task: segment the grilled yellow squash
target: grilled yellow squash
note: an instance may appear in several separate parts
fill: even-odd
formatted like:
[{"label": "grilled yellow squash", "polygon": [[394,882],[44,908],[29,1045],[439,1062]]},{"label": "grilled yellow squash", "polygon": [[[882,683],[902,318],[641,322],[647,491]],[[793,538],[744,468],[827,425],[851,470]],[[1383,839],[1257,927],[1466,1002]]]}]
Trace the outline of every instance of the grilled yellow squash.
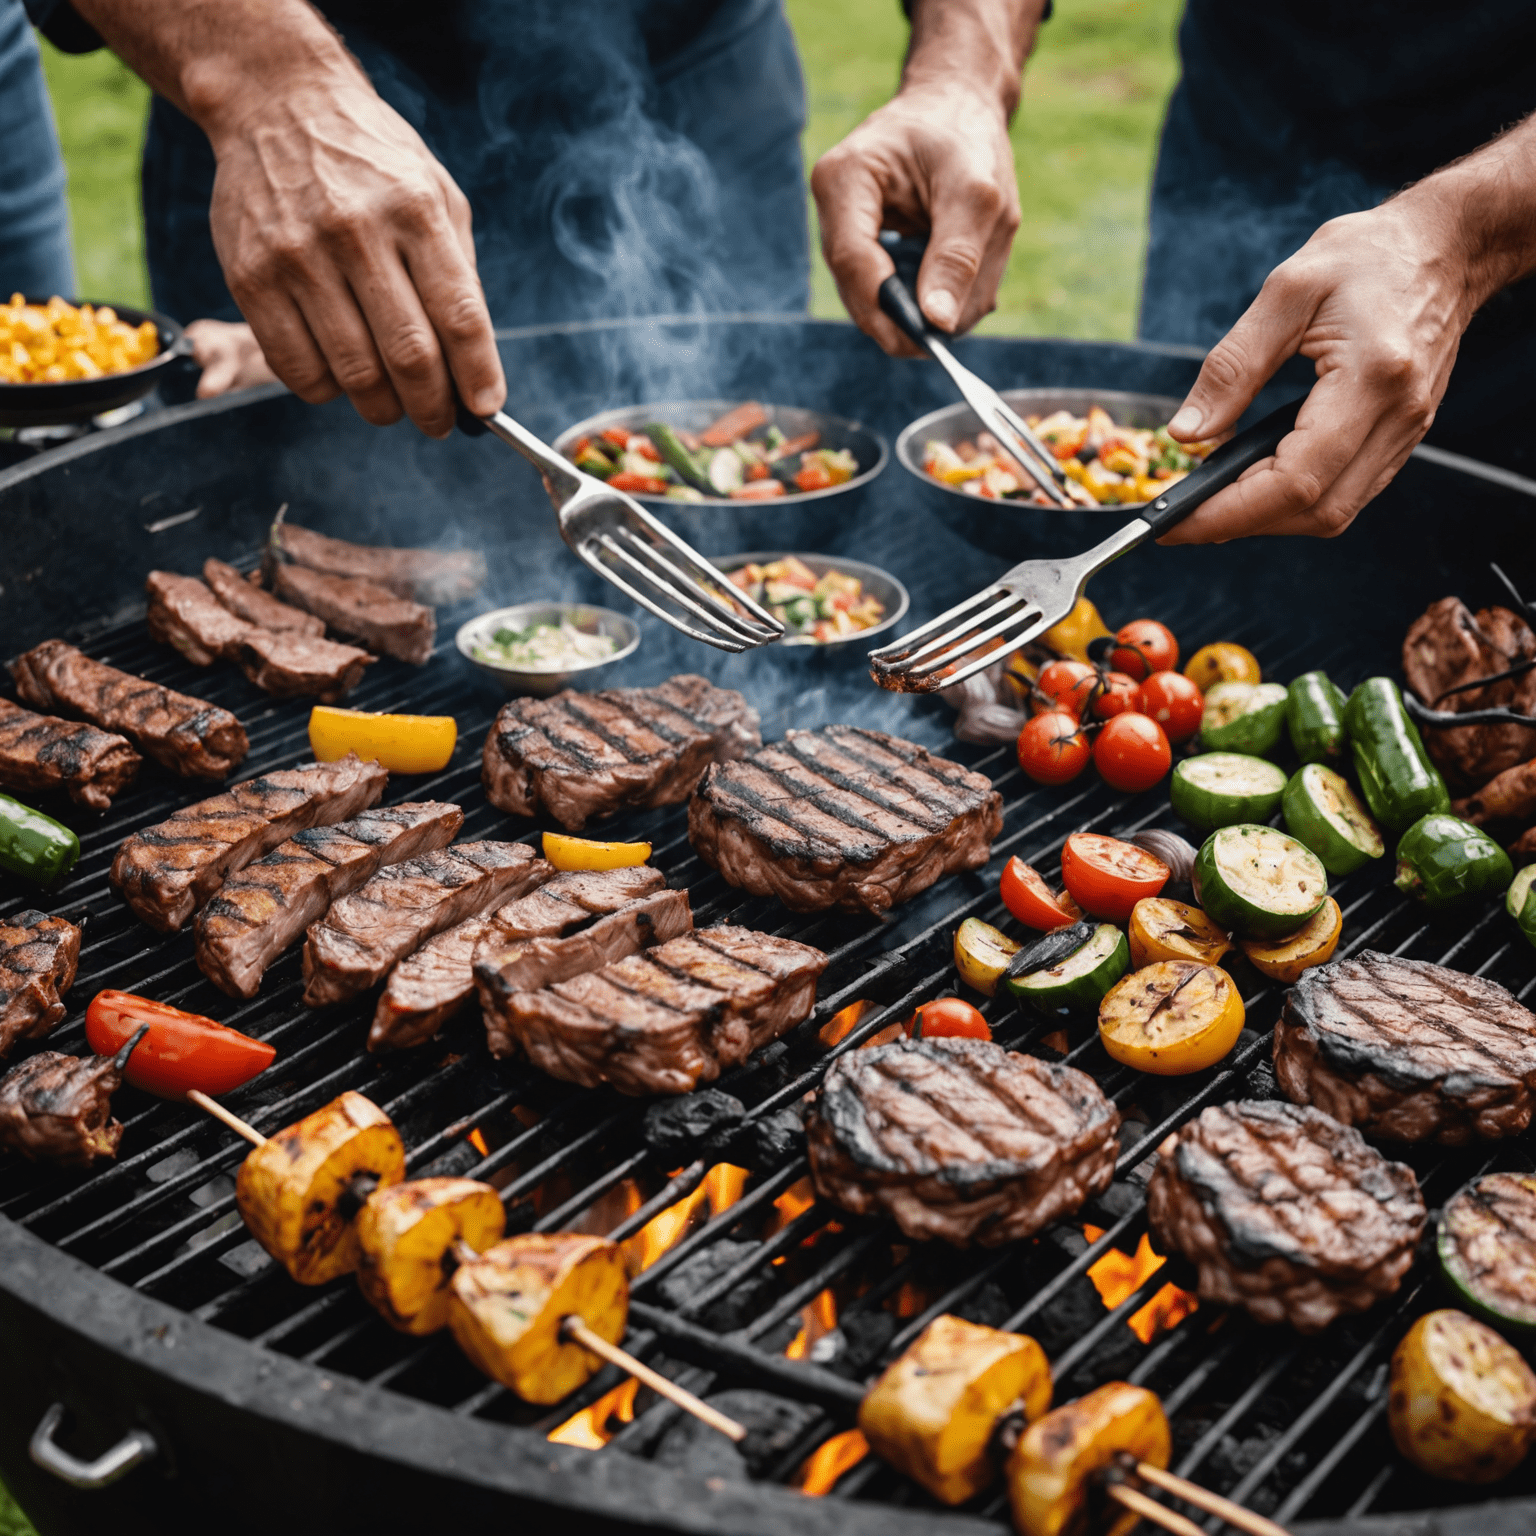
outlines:
[{"label": "grilled yellow squash", "polygon": [[624,1335],[627,1321],[628,1279],[620,1246],[606,1239],[586,1234],[526,1234],[504,1240],[456,1271],[450,1285],[449,1324],[458,1343],[474,1364],[528,1403],[556,1404],[601,1369],[603,1361],[578,1345],[560,1338],[563,1319],[574,1314],[603,1339],[616,1344]]},{"label": "grilled yellow squash", "polygon": [[427,1178],[408,1181],[377,1190],[368,1200],[357,1220],[359,1254],[357,1278],[364,1295],[392,1327],[407,1334],[424,1335],[445,1327],[448,1320],[450,1279],[457,1261],[453,1251],[459,1241],[479,1254],[502,1238],[506,1214],[498,1192],[488,1184],[461,1178]]},{"label": "grilled yellow squash", "polygon": [[857,1421],[871,1447],[888,1462],[923,1485],[946,1504],[960,1504],[987,1486],[997,1473],[989,1446],[1001,1415],[1019,1401],[1027,1421],[1034,1421],[1048,1408],[1052,1393],[1051,1373],[1043,1351],[1033,1338],[973,1324],[946,1314],[935,1319],[866,1393]]},{"label": "grilled yellow squash", "polygon": [[237,1176],[237,1203],[252,1236],[302,1284],[319,1285],[356,1269],[358,1260],[356,1217],[374,1187],[400,1183],[405,1171],[405,1152],[400,1136],[385,1113],[364,1096],[350,1090],[249,1153]]}]

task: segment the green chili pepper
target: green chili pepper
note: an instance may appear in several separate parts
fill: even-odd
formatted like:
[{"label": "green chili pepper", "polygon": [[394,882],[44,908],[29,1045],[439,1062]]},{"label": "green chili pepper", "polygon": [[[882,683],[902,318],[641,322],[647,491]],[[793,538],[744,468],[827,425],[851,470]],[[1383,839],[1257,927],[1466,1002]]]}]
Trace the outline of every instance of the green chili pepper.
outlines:
[{"label": "green chili pepper", "polygon": [[47,885],[71,869],[79,858],[80,844],[75,832],[4,794],[0,794],[0,868],[39,885]]},{"label": "green chili pepper", "polygon": [[1290,684],[1287,695],[1286,718],[1292,744],[1301,763],[1325,762],[1342,757],[1349,741],[1343,722],[1345,697],[1335,684],[1322,671],[1312,671],[1301,675]]},{"label": "green chili pepper", "polygon": [[1396,684],[1387,677],[1372,677],[1359,684],[1351,694],[1342,715],[1361,789],[1374,818],[1390,831],[1401,831],[1428,814],[1449,811],[1450,799],[1445,782],[1428,757],[1414,722],[1408,717]]},{"label": "green chili pepper", "polygon": [[1513,878],[1513,866],[1507,853],[1478,828],[1450,814],[1436,813],[1423,816],[1404,832],[1398,844],[1395,883],[1399,889],[1421,901],[1430,911],[1449,911],[1481,898],[1505,893]]}]

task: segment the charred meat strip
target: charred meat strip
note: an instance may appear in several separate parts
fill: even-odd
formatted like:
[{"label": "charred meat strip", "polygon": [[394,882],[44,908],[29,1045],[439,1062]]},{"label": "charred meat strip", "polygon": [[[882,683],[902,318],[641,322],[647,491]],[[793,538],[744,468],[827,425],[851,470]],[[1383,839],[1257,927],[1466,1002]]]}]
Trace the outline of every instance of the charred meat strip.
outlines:
[{"label": "charred meat strip", "polygon": [[361,643],[370,649],[420,666],[431,657],[436,635],[436,619],[432,609],[362,579],[315,572],[300,566],[279,564],[274,572],[274,591],[278,597],[324,620],[330,628]]},{"label": "charred meat strip", "polygon": [[101,1056],[75,1057],[44,1050],[13,1066],[0,1080],[0,1148],[8,1148],[30,1161],[48,1161],[71,1167],[84,1167],[115,1157],[124,1127],[110,1116],[111,1097],[123,1080],[113,1058]]},{"label": "charred meat strip", "polygon": [[239,644],[254,627],[222,605],[204,583],[196,578],[163,571],[152,571],[145,582],[148,600],[147,625],[152,639],[172,646],[196,666],[209,666],[218,658],[235,658]]},{"label": "charred meat strip", "polygon": [[292,563],[318,572],[367,580],[400,596],[435,606],[462,601],[474,595],[486,580],[486,560],[479,551],[376,547],[353,544],[299,527],[280,516],[273,524],[264,560],[270,576],[277,564]]},{"label": "charred meat strip", "polygon": [[1368,1134],[1408,1142],[1432,1140],[1451,1145],[1520,1134],[1530,1124],[1536,1087],[1536,1017],[1498,984],[1426,962],[1368,952],[1309,970],[1288,994],[1275,1034],[1274,1063],[1279,1086],[1294,1103],[1314,1106]]},{"label": "charred meat strip", "polygon": [[392,967],[433,935],[533,887],[549,867],[525,844],[486,841],[462,843],[384,868],[358,890],[336,902],[326,917],[310,928],[303,958],[306,1004],[320,1006],[349,999],[383,981]]},{"label": "charred meat strip", "polygon": [[687,798],[710,761],[731,758],[758,742],[758,717],[738,692],[716,688],[701,677],[682,674],[653,689],[613,689],[589,695],[567,690],[547,699],[517,699],[503,707],[485,742],[482,776],[488,798],[499,808],[520,816],[547,813],[569,830],[581,830],[590,820],[623,809],[679,804]]},{"label": "charred meat strip", "polygon": [[168,820],[130,836],[119,848],[110,872],[110,881],[144,923],[162,932],[177,931],[229,876],[304,829],[343,821],[378,803],[389,775],[376,761],[363,762],[352,752],[330,764],[311,763],[270,773],[231,787],[223,793],[174,813]]},{"label": "charred meat strip", "polygon": [[232,566],[211,557],[203,564],[203,579],[219,602],[233,614],[272,633],[292,632],[299,635],[322,637],[326,631],[323,619],[278,600],[243,576]]},{"label": "charred meat strip", "polygon": [[0,1057],[7,1055],[17,1040],[42,1038],[63,1018],[66,1011],[62,998],[76,978],[82,930],[72,922],[34,910],[24,910],[0,924]]},{"label": "charred meat strip", "polygon": [[1362,1311],[1395,1292],[1410,1265],[1427,1213],[1413,1172],[1405,1165],[1386,1161],[1358,1132],[1316,1109],[1269,1101],[1243,1101],[1205,1108],[1197,1119],[1163,1141],[1148,1189],[1148,1215],[1155,1237],[1183,1253],[1199,1269],[1198,1295],[1209,1302],[1243,1307],[1262,1323],[1288,1322],[1301,1333],[1318,1333],[1339,1315]]},{"label": "charred meat strip", "polygon": [[731,883],[757,895],[774,895],[794,911],[818,911],[833,907],[881,914],[951,872],[981,867],[1002,827],[1002,800],[985,776],[929,754],[925,749],[880,732],[836,724],[813,732],[794,732],[740,760],[710,767],[689,805],[689,838],[696,851]]},{"label": "charred meat strip", "polygon": [[143,759],[121,735],[102,731],[92,725],[28,711],[8,700],[0,699],[0,788],[23,791],[64,789],[74,802],[99,811],[109,809],[113,798],[135,775]]},{"label": "charred meat strip", "polygon": [[473,996],[476,984],[473,966],[478,956],[493,960],[534,938],[557,938],[577,931],[595,920],[663,887],[665,877],[647,865],[604,871],[556,872],[547,864],[540,872],[542,882],[535,890],[491,911],[474,916],[435,936],[394,967],[378,1004],[368,1042],[370,1052],[407,1048],[431,1037]]},{"label": "charred meat strip", "polygon": [[354,819],[331,826],[308,828],[230,876],[196,917],[197,964],[213,983],[230,996],[255,997],[265,969],[339,898],[358,888],[381,868],[448,845],[461,829],[464,814],[458,806],[440,802],[419,802],[369,810]]},{"label": "charred meat strip", "polygon": [[733,926],[719,925],[671,941],[593,972],[532,992],[513,993],[498,1012],[534,1064],[552,1076],[589,1087],[606,1082],[625,1094],[688,1093],[803,1021],[814,1006],[816,985],[828,957],[810,946]]},{"label": "charred meat strip", "polygon": [[808,1148],[815,1188],[825,1197],[856,1214],[888,1213],[910,1237],[991,1246],[1031,1235],[1107,1188],[1114,1174],[1120,1115],[1089,1076],[1070,1066],[1046,1063],[978,1039],[908,1039],[842,1056],[832,1065],[807,1120]]},{"label": "charred meat strip", "polygon": [[[1536,756],[1525,762],[1504,770],[1468,798],[1453,802],[1454,813],[1475,825],[1504,822],[1523,823],[1536,816]],[[1536,729],[1530,733],[1536,745]]]},{"label": "charred meat strip", "polygon": [[10,665],[21,698],[35,706],[81,716],[102,729],[126,737],[139,751],[179,774],[222,779],[245,758],[250,746],[242,724],[229,711],[95,661],[73,646],[56,640],[37,645]]}]

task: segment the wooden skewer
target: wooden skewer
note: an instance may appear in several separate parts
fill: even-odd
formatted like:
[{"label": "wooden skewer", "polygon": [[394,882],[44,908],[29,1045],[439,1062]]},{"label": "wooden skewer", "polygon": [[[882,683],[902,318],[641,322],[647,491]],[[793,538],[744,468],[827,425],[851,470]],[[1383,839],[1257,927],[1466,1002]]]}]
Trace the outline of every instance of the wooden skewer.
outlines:
[{"label": "wooden skewer", "polygon": [[1254,1536],[1290,1536],[1282,1527],[1270,1520],[1188,1480],[1146,1463],[1138,1463],[1135,1470],[1138,1478],[1175,1495],[1186,1502],[1220,1517],[1233,1526]]},{"label": "wooden skewer", "polygon": [[246,1122],[200,1090],[190,1089],[186,1092],[186,1099],[206,1112],[255,1146],[263,1146],[268,1138]]},{"label": "wooden skewer", "polygon": [[1176,1536],[1206,1536],[1205,1532],[1191,1520],[1169,1509],[1151,1497],[1122,1483],[1111,1483],[1104,1490],[1108,1497],[1139,1516],[1156,1524]]}]

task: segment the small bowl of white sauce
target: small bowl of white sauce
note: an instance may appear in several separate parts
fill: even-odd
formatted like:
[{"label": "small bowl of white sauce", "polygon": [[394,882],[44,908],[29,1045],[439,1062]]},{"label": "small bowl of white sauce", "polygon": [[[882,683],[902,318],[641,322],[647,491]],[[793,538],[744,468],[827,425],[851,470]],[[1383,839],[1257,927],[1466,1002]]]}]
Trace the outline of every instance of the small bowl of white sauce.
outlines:
[{"label": "small bowl of white sauce", "polygon": [[587,604],[548,602],[528,602],[492,610],[464,623],[456,633],[456,648],[472,665],[510,694],[548,696],[570,686],[592,687],[595,675],[633,654],[640,644],[640,631],[634,620],[611,610]]}]

